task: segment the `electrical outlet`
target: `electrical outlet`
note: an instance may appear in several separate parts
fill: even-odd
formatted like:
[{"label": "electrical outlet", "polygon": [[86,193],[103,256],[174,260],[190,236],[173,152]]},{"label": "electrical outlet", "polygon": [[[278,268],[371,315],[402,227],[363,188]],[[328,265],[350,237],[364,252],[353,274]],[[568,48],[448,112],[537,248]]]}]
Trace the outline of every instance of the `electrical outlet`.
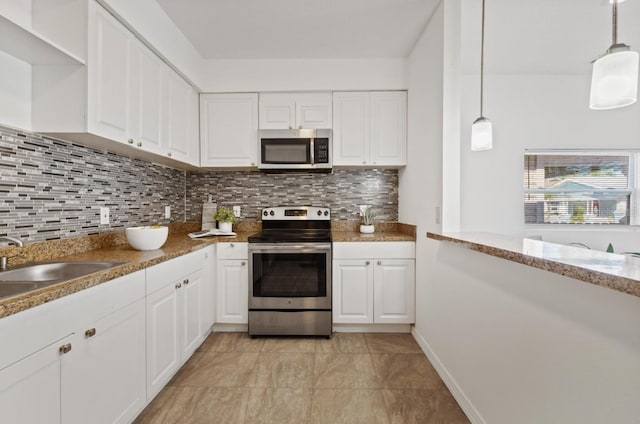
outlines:
[{"label": "electrical outlet", "polygon": [[169,206],[165,206],[164,215],[166,219],[172,218],[171,217],[171,207]]},{"label": "electrical outlet", "polygon": [[108,225],[110,222],[110,212],[108,207],[100,207],[100,225]]},{"label": "electrical outlet", "polygon": [[241,206],[233,206],[233,212],[237,219],[241,217]]}]

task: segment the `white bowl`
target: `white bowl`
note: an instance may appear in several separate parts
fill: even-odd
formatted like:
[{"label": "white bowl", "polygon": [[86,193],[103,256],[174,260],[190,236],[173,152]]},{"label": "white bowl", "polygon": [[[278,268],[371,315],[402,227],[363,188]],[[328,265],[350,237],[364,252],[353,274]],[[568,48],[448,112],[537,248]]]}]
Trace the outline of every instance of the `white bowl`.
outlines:
[{"label": "white bowl", "polygon": [[140,227],[131,227],[126,229],[126,235],[128,243],[136,250],[155,250],[160,248],[166,242],[168,235],[168,226],[142,226]]}]

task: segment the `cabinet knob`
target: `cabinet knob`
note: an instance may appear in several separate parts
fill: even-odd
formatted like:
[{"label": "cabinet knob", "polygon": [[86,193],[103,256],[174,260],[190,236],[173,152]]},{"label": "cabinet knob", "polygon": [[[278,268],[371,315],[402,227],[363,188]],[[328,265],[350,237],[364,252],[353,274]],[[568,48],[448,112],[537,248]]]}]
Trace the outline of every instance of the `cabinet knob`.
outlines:
[{"label": "cabinet knob", "polygon": [[289,126],[289,129],[292,129],[292,126]]},{"label": "cabinet knob", "polygon": [[168,157],[172,157],[172,153],[170,152],[166,155],[168,155]]},{"label": "cabinet knob", "polygon": [[298,129],[302,129],[302,125],[299,125]]},{"label": "cabinet knob", "polygon": [[377,265],[382,265],[382,262],[381,261],[377,261]]},{"label": "cabinet knob", "polygon": [[176,283],[175,287],[176,289],[180,289],[182,286],[182,284],[180,283]]},{"label": "cabinet knob", "polygon": [[234,248],[235,247],[233,243],[231,243],[230,246],[232,248]]},{"label": "cabinet knob", "polygon": [[185,279],[183,282],[184,285],[188,285],[190,281],[188,280],[190,279]]},{"label": "cabinet knob", "polygon": [[251,166],[255,166],[255,162],[251,162],[250,166],[251,164]]},{"label": "cabinet knob", "polygon": [[375,161],[373,162],[374,166],[377,162]]},{"label": "cabinet knob", "polygon": [[129,139],[126,141],[130,144],[133,144],[134,142],[134,140],[130,138],[131,139]]},{"label": "cabinet knob", "polygon": [[363,161],[362,164],[365,165],[366,165],[366,161]]},{"label": "cabinet knob", "polygon": [[244,262],[243,260],[241,263],[242,266],[245,266],[246,264],[245,260]]},{"label": "cabinet knob", "polygon": [[137,142],[137,146],[140,147],[142,146],[142,142]]},{"label": "cabinet knob", "polygon": [[96,335],[96,329],[94,328],[92,328],[85,331],[85,336],[86,338],[90,338]]},{"label": "cabinet knob", "polygon": [[72,349],[72,345],[69,343],[66,344],[61,346],[60,346],[59,350],[60,354],[65,354],[71,351]]},{"label": "cabinet knob", "polygon": [[370,265],[370,261],[366,261],[365,264],[365,265],[369,266],[367,265]]}]

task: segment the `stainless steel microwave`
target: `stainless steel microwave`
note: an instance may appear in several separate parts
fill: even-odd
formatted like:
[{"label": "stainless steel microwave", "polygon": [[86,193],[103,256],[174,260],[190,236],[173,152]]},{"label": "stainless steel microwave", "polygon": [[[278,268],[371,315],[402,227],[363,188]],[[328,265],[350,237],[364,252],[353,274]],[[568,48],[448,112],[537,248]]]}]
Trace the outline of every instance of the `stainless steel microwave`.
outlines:
[{"label": "stainless steel microwave", "polygon": [[330,171],[332,167],[332,129],[269,129],[267,130],[259,130],[259,168],[267,170],[317,170]]}]

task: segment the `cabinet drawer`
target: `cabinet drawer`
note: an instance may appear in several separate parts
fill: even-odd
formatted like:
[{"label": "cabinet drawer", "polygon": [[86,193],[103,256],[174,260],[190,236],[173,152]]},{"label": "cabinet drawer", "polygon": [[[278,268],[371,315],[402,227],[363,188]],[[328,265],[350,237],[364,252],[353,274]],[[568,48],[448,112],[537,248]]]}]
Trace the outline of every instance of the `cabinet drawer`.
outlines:
[{"label": "cabinet drawer", "polygon": [[243,242],[239,243],[221,243],[217,244],[217,259],[248,259],[248,243]]},{"label": "cabinet drawer", "polygon": [[374,258],[401,259],[411,259],[415,258],[415,242],[343,242],[333,243],[333,259],[370,259]]},{"label": "cabinet drawer", "polygon": [[205,256],[205,249],[200,250],[184,255],[159,264],[146,269],[146,291],[148,295],[182,278],[191,273],[202,269],[204,264]]}]

